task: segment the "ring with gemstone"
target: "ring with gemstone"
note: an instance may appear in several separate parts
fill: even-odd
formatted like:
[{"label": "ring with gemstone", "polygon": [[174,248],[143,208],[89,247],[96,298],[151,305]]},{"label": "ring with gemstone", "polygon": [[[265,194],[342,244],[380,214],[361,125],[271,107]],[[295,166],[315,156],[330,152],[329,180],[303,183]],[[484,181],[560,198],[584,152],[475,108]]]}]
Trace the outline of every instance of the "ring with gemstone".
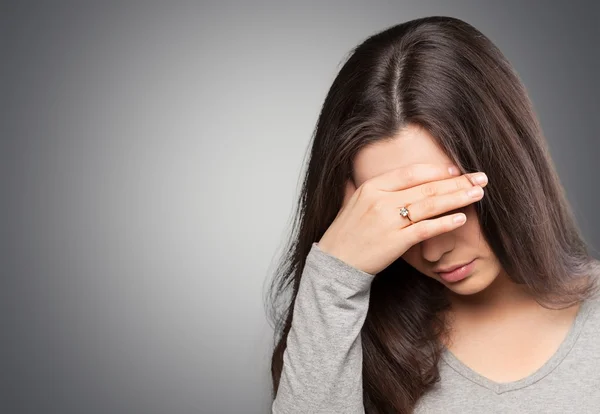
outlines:
[{"label": "ring with gemstone", "polygon": [[401,207],[400,212],[399,210],[400,215],[406,218],[412,223],[414,222],[410,219],[409,215],[408,204],[407,206]]}]

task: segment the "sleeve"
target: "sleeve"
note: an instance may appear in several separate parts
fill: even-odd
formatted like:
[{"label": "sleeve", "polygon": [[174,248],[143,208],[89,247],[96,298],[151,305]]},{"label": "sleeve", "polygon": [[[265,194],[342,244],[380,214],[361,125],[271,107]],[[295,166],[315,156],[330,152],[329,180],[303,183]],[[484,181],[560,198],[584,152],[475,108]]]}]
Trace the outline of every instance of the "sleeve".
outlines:
[{"label": "sleeve", "polygon": [[337,258],[322,251],[314,242],[306,260],[294,307],[292,323],[283,357],[283,367],[278,391],[272,405],[272,414],[311,413],[345,413],[349,414],[364,413],[362,379],[362,348],[360,332],[367,314],[371,282],[375,276],[358,269]]}]

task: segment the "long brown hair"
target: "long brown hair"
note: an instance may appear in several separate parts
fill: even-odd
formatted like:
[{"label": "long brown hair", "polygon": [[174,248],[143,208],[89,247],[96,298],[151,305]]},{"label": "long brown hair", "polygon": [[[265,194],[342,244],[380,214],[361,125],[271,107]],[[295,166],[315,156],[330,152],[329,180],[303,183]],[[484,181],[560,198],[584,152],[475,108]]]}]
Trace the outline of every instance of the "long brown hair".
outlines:
[{"label": "long brown hair", "polygon": [[[292,322],[292,312],[306,257],[313,242],[318,241],[332,222],[341,206],[345,179],[351,175],[353,158],[361,148],[372,142],[393,137],[399,129],[409,123],[425,128],[463,172],[485,171],[489,178],[485,197],[475,205],[483,234],[506,272],[517,283],[524,284],[540,301],[553,306],[567,305],[589,298],[598,292],[599,262],[589,255],[552,162],[543,133],[521,80],[498,48],[476,28],[457,18],[434,16],[421,18],[391,27],[368,38],[354,48],[333,83],[324,102],[313,136],[309,160],[292,226],[292,234],[269,291],[276,331],[276,341],[271,368],[274,396],[278,388],[287,336]],[[362,331],[364,404],[367,413],[410,413],[423,393],[439,379],[438,364],[442,348],[439,339],[446,333],[444,321],[439,315],[450,306],[440,283],[423,275],[400,258],[376,276],[372,284],[369,308]]]}]

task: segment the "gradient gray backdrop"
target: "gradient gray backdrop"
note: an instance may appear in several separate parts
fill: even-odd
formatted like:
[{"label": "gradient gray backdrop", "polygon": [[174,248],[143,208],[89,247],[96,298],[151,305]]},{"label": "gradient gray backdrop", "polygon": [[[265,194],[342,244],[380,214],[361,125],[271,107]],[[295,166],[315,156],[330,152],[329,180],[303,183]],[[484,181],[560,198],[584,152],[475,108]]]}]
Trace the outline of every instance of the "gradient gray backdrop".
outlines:
[{"label": "gradient gray backdrop", "polygon": [[0,150],[1,158],[0,413],[266,413],[270,408],[269,362],[272,340],[263,305],[264,291],[289,227],[304,156],[323,99],[347,52],[365,37],[394,24],[426,15],[452,15],[466,20],[487,34],[507,55],[528,88],[551,147],[552,154],[585,237],[596,255],[600,245],[598,133],[599,13],[595,2],[365,1],[283,1],[258,2],[230,1],[200,2],[3,2],[0,8]]}]

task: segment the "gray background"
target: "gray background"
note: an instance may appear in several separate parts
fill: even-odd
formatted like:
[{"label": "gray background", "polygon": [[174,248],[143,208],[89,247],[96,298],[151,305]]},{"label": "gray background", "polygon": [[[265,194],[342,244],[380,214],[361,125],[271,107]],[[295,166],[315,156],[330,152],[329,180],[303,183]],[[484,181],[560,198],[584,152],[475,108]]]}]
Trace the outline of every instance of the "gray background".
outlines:
[{"label": "gray background", "polygon": [[386,27],[424,15],[452,15],[478,27],[502,49],[526,84],[548,139],[560,175],[580,225],[596,256],[600,240],[598,181],[600,177],[598,133],[599,13],[595,2],[449,1],[280,2],[146,2],[32,3],[17,1],[0,5],[1,280],[0,289],[0,411],[14,413],[267,413],[269,405],[269,362],[272,340],[264,309],[264,290],[286,236],[308,144],[322,101],[346,53],[361,40]]}]

